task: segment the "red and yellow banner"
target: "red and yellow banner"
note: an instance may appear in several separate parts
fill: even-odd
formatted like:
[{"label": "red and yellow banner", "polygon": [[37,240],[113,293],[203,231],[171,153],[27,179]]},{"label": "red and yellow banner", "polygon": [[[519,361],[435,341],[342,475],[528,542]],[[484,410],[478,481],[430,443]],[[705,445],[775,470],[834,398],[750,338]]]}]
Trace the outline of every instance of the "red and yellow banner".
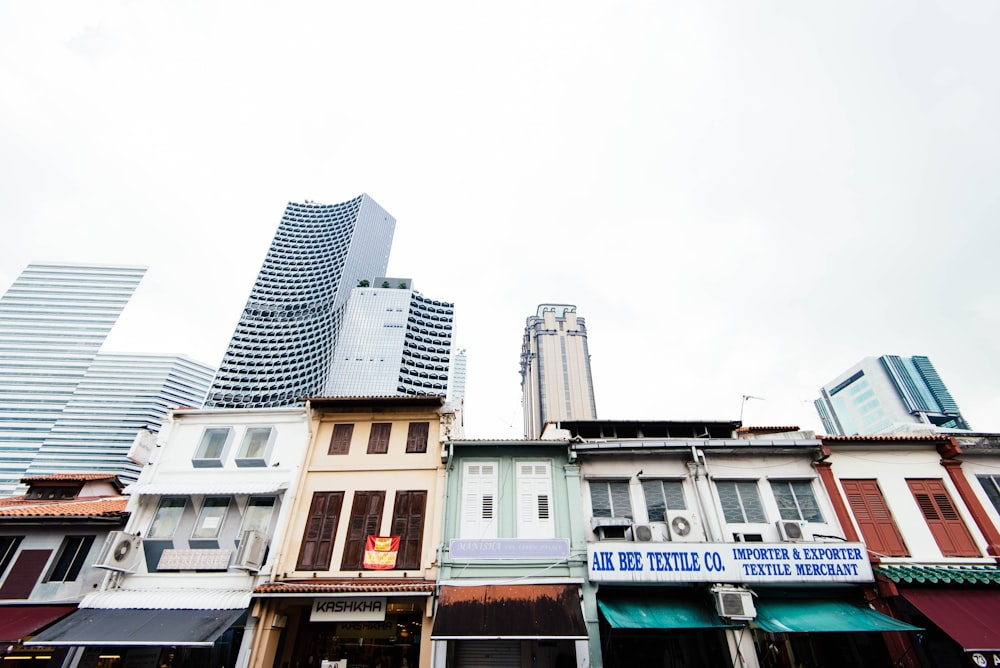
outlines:
[{"label": "red and yellow banner", "polygon": [[388,570],[395,567],[399,546],[400,536],[373,536],[367,536],[363,562],[363,567],[367,569]]}]

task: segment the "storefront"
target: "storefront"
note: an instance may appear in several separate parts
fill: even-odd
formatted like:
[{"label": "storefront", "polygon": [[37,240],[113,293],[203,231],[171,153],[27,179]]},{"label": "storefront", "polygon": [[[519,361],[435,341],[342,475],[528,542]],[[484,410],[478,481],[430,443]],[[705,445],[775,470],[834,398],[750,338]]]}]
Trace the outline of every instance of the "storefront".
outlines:
[{"label": "storefront", "polygon": [[447,585],[441,587],[432,636],[436,646],[436,664],[467,668],[483,666],[495,666],[545,668],[571,668],[578,665],[578,655],[586,656],[587,633],[583,615],[579,585],[543,584],[525,585]]},{"label": "storefront", "polygon": [[338,666],[381,668],[416,668],[429,659],[429,601],[435,586],[430,582],[409,582],[404,584],[377,583],[307,584],[289,583],[263,585],[256,590],[263,631],[255,648],[254,665],[303,668]]},{"label": "storefront", "polygon": [[9,605],[0,607],[0,641],[3,645],[1,652],[4,660],[17,661],[19,666],[36,666],[59,665],[66,652],[64,649],[44,646],[39,647],[25,646],[21,643],[30,640],[34,634],[70,614],[77,609],[77,605]]},{"label": "storefront", "polygon": [[862,601],[863,584],[872,584],[873,578],[864,545],[852,543],[823,544],[705,543],[686,545],[620,543],[598,543],[589,545],[590,581],[598,583],[597,602],[601,624],[601,647],[606,667],[634,665],[638,657],[652,657],[662,666],[723,665],[800,666],[883,666],[891,664],[881,633],[911,632],[918,628],[874,611]]},{"label": "storefront", "polygon": [[219,668],[235,668],[247,618],[247,609],[193,609],[81,608],[33,637],[24,645],[64,649],[68,648],[73,657],[69,665],[90,668],[193,668],[210,665]]}]

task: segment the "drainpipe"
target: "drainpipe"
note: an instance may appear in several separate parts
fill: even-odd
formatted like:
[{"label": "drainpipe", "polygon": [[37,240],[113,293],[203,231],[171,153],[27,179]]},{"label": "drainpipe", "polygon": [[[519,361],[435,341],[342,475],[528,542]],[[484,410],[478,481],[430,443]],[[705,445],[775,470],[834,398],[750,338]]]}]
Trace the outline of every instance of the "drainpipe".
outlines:
[{"label": "drainpipe", "polygon": [[691,444],[691,450],[692,461],[688,462],[689,471],[695,482],[696,501],[699,515],[703,520],[709,542],[723,542],[723,533],[713,500],[704,453]]}]

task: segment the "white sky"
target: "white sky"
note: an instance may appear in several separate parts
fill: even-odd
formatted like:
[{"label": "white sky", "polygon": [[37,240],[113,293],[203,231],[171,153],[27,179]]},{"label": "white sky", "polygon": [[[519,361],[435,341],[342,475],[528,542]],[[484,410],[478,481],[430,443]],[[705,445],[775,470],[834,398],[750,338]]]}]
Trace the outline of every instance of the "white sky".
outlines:
[{"label": "white sky", "polygon": [[739,418],[742,394],[764,398],[745,403],[745,424],[793,424],[823,432],[812,405],[819,387],[868,354],[929,355],[974,429],[1000,431],[1000,285],[996,278],[1000,93],[1000,5],[992,0],[945,2],[662,1],[293,3],[8,1],[0,4],[0,291],[32,260],[140,264],[150,269],[108,342],[106,350],[180,353],[218,365],[287,201],[343,202],[365,191],[398,219],[388,275],[413,278],[416,290],[456,304],[457,344],[469,351],[466,428],[469,437],[521,436],[519,357],[524,320],[543,302],[573,303],[587,320],[599,418]]}]

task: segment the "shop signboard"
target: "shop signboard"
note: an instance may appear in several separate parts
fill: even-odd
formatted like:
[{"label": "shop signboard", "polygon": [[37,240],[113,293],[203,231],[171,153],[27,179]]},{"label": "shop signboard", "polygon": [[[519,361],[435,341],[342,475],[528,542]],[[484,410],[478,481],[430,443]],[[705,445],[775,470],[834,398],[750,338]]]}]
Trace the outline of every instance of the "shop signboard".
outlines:
[{"label": "shop signboard", "polygon": [[606,541],[588,544],[588,562],[589,580],[597,582],[641,583],[686,583],[695,582],[732,583],[873,582],[873,575],[864,544],[847,542],[829,543],[676,543],[665,542],[646,543]]},{"label": "shop signboard", "polygon": [[454,539],[450,541],[449,547],[451,558],[464,560],[481,559],[561,559],[568,558],[570,554],[569,539],[536,539],[498,538],[496,539]]},{"label": "shop signboard", "polygon": [[1000,650],[979,650],[981,651],[968,652],[967,655],[970,659],[972,665],[980,668],[995,667],[1000,667]]},{"label": "shop signboard", "polygon": [[314,599],[309,621],[318,622],[348,622],[384,621],[386,614],[386,597],[345,597],[341,598],[320,598]]}]

